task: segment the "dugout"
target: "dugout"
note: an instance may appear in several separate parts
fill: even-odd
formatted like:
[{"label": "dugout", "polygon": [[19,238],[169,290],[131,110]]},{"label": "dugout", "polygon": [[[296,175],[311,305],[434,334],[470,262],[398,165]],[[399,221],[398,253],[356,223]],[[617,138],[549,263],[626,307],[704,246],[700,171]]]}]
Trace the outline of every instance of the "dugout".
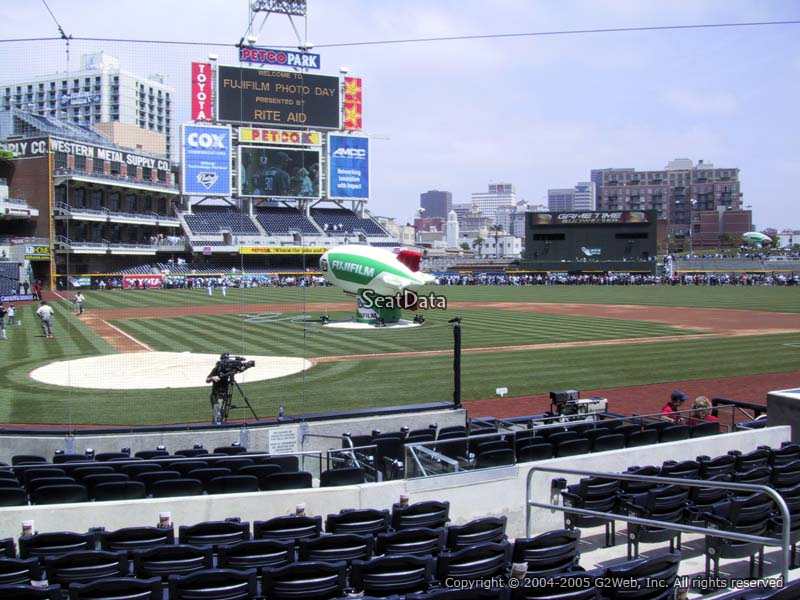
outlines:
[{"label": "dugout", "polygon": [[604,211],[532,212],[526,214],[526,249],[520,267],[525,270],[579,273],[588,272],[632,272],[655,273],[657,250],[657,212],[652,211]]}]

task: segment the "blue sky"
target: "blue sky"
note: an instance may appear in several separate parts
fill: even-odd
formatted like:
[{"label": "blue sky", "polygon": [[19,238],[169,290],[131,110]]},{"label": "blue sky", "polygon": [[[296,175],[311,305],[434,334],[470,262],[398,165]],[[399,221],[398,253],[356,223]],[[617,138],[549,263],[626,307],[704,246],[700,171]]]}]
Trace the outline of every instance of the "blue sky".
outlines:
[{"label": "blue sky", "polygon": [[[411,220],[419,203],[419,194],[430,189],[451,190],[455,202],[469,202],[471,192],[485,192],[490,182],[510,182],[529,203],[542,203],[549,187],[567,187],[588,178],[590,169],[605,167],[663,168],[671,158],[686,157],[740,170],[744,203],[753,207],[757,227],[800,228],[796,177],[800,170],[800,25],[509,38],[322,48],[323,44],[462,35],[800,19],[800,4],[790,1],[703,0],[660,2],[641,0],[592,1],[378,0],[315,0],[310,3],[309,38],[322,58],[322,74],[336,74],[342,65],[364,80],[364,127],[372,137],[372,212]],[[47,0],[66,33],[78,36],[192,41],[202,43],[194,47],[130,45],[72,40],[68,64],[64,42],[0,44],[1,80],[76,68],[81,53],[105,50],[120,57],[126,70],[142,75],[164,73],[176,92],[176,122],[189,119],[189,63],[215,51],[223,63],[235,64],[235,50],[201,45],[210,42],[236,44],[247,26],[247,0],[141,0],[131,4],[92,0]],[[58,31],[41,1],[3,2],[0,12],[0,39],[57,36]],[[287,18],[274,15],[261,28],[262,18],[255,20],[259,46],[297,45],[294,32]]]}]

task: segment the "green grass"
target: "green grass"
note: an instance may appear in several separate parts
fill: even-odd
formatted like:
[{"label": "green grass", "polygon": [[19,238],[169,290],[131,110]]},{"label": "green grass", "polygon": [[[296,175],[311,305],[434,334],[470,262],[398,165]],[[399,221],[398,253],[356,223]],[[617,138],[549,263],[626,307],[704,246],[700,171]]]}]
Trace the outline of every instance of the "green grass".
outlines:
[{"label": "green grass", "polygon": [[[433,286],[422,290],[445,295],[450,302],[527,302],[574,303],[697,307],[787,312],[800,313],[800,287],[765,287],[617,286]],[[192,290],[86,291],[87,309],[128,308],[168,306],[194,306],[210,304],[254,304],[291,303],[300,306],[309,302],[352,302],[347,296],[336,288],[260,288],[256,289],[229,289],[227,297],[223,299],[218,289],[210,299],[204,289]]]},{"label": "green grass", "polygon": [[[285,320],[256,323],[248,322],[241,315],[194,316],[166,319],[130,319],[114,321],[114,325],[155,350],[178,352],[215,352],[222,349],[243,354],[312,357],[448,349],[452,348],[452,327],[446,322],[456,314],[463,319],[463,347],[468,348],[539,344],[546,343],[683,335],[693,332],[660,324],[616,319],[557,315],[492,309],[464,309],[456,311],[431,311],[427,313],[427,322],[422,328],[406,329],[374,329],[358,331],[321,327],[318,322],[289,321]],[[331,319],[351,319],[351,313],[330,313]]]},{"label": "green grass", "polygon": [[[410,331],[378,330],[355,334],[288,322],[247,323],[238,315],[200,315],[169,319],[124,319],[116,324],[156,349],[204,352],[230,351],[247,355],[268,354],[320,356],[451,348],[453,330],[443,322],[455,314],[463,318],[464,348],[691,333],[651,323],[473,308],[451,309],[445,313],[430,311],[426,328]],[[709,339],[544,350],[465,354],[463,361],[463,400],[492,397],[496,387],[508,387],[512,396],[567,388],[586,389],[799,370],[800,348],[784,345],[800,343],[800,335],[768,335],[753,337]],[[17,307],[23,325],[9,328],[10,339],[0,343],[0,422],[71,424],[150,424],[208,421],[208,389],[133,391],[83,390],[50,386],[31,381],[27,373],[46,363],[114,352],[112,348],[68,312],[69,303],[55,302],[55,340],[44,339],[32,305]],[[352,360],[321,364],[303,373],[271,381],[248,384],[244,388],[260,415],[275,415],[280,402],[292,414],[452,399],[452,356]],[[452,301],[595,303],[717,307],[800,313],[800,288],[482,287],[435,287]],[[90,291],[87,295],[87,309],[218,304],[293,304],[291,313],[306,314],[305,303],[350,301],[338,289],[269,289],[231,290],[223,300],[218,291],[209,299],[204,290]],[[232,418],[247,416],[240,410]]]}]

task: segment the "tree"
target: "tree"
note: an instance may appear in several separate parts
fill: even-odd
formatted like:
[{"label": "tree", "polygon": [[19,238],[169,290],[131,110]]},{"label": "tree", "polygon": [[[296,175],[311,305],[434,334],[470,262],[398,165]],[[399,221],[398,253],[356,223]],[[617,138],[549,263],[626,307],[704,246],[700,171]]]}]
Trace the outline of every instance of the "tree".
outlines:
[{"label": "tree", "polygon": [[485,241],[482,237],[478,237],[473,240],[472,244],[473,248],[477,248],[477,251],[480,256],[482,248],[482,247],[485,242]]},{"label": "tree", "polygon": [[721,234],[720,233],[719,238],[720,247],[724,248],[725,247],[729,247],[733,246],[736,242],[735,236],[729,232],[725,232]]},{"label": "tree", "polygon": [[463,250],[468,251],[470,250],[470,247],[468,243],[466,242],[462,242],[460,245],[460,246]]},{"label": "tree", "polygon": [[494,224],[489,227],[489,230],[494,233],[495,244],[496,258],[499,258],[499,247],[498,240],[500,233],[504,230],[502,224]]}]

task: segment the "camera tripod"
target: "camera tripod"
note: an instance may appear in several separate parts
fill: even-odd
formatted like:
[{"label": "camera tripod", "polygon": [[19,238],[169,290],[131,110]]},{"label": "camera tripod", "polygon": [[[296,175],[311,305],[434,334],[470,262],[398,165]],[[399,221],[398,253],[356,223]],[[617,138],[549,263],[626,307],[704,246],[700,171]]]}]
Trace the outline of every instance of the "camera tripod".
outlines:
[{"label": "camera tripod", "polygon": [[216,393],[212,393],[211,399],[212,409],[212,417],[214,425],[220,425],[227,422],[230,410],[241,407],[232,404],[233,397],[232,386],[235,386],[248,409],[249,409],[255,419],[260,420],[241,387],[235,380],[233,375],[229,375],[221,378],[225,381],[225,386],[224,390]]}]

